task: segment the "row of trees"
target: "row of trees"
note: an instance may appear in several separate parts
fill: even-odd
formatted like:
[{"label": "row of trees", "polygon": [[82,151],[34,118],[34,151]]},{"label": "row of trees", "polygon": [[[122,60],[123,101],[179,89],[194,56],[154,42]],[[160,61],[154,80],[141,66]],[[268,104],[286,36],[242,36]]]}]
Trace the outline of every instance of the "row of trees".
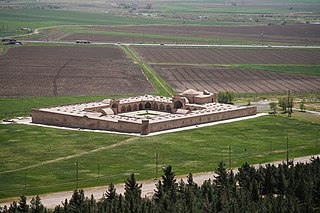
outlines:
[{"label": "row of trees", "polygon": [[219,92],[218,95],[218,102],[221,103],[229,104],[233,104],[233,101],[235,96],[233,92]]},{"label": "row of trees", "polygon": [[310,162],[306,164],[300,163],[293,165],[283,164],[276,166],[272,165],[268,165],[264,167],[255,168],[245,163],[238,170],[236,174],[231,171],[227,171],[223,163],[218,164],[215,178],[204,181],[201,186],[197,185],[193,180],[192,174],[189,174],[186,183],[183,180],[177,181],[170,165],[164,168],[162,178],[156,185],[155,194],[151,197],[141,197],[141,185],[137,183],[135,175],[131,174],[125,182],[125,191],[123,195],[117,193],[113,184],[109,185],[107,190],[102,198],[97,200],[92,196],[89,198],[84,196],[84,190],[75,190],[70,201],[66,199],[62,205],[57,206],[51,210],[44,208],[38,196],[31,201],[31,205],[27,205],[25,197],[21,196],[18,203],[12,203],[10,207],[0,210],[1,213],[14,212],[32,212],[36,213],[49,212],[59,213],[76,212],[97,213],[111,212],[132,212],[136,213],[143,212],[171,212],[249,212],[320,212],[320,158],[312,158]]},{"label": "row of trees", "polygon": [[[294,105],[294,103],[293,98],[289,98],[289,100],[288,102],[288,98],[279,98],[278,100],[278,104],[275,102],[270,102],[269,104],[270,108],[273,112],[273,114],[276,114],[277,110],[277,105],[281,108],[284,113],[289,113],[290,115],[293,111],[292,109]],[[300,111],[303,112],[305,111],[305,99],[303,99],[299,104]]]}]

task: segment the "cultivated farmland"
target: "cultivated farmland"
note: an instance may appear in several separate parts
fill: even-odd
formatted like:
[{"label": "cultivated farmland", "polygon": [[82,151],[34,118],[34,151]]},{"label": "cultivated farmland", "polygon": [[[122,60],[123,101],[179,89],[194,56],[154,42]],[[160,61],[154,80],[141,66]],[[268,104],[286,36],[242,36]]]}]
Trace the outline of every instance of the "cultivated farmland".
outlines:
[{"label": "cultivated farmland", "polygon": [[272,49],[251,49],[205,48],[157,48],[136,48],[134,49],[145,61],[153,63],[174,63],[203,64],[320,64],[319,60],[320,56],[320,51],[316,50],[310,50]]},{"label": "cultivated farmland", "polygon": [[178,91],[183,91],[189,88],[192,88],[200,91],[205,89],[216,92],[223,91],[230,91],[240,93],[259,93],[282,92],[289,90],[300,93],[305,92],[320,92],[320,76],[282,73],[277,72],[261,71],[250,69],[246,69],[222,67],[187,66],[153,65],[154,70]]},{"label": "cultivated farmland", "polygon": [[140,93],[141,94],[154,92],[153,88],[144,76],[141,70],[123,53],[121,49],[113,47],[86,47],[64,46],[35,46],[31,47],[25,46],[12,48],[4,55],[0,56],[0,97],[48,96],[88,96],[103,95],[126,94]]},{"label": "cultivated farmland", "polygon": [[[295,74],[282,72],[260,71],[250,68],[250,64],[255,64],[270,65],[284,67],[288,65],[293,69],[300,66],[301,73],[305,73],[300,65],[313,65],[315,70],[319,67],[314,65],[319,64],[320,51],[313,50],[275,49],[246,49],[212,48],[135,48],[134,50],[145,60],[149,62],[155,71],[175,89],[179,92],[189,88],[193,88],[199,90],[205,89],[216,92],[223,91],[231,91],[239,93],[281,93],[290,90],[299,93],[303,93],[307,92],[316,93],[320,91],[320,76],[314,75]],[[247,68],[240,66],[248,66]]]},{"label": "cultivated farmland", "polygon": [[[320,29],[318,25],[306,24],[298,24],[294,25],[283,25],[261,26],[192,26],[188,25],[176,26],[165,25],[159,26],[152,25],[146,26],[89,26],[83,27],[80,29],[93,31],[99,33],[108,32],[129,33],[129,35],[116,36],[108,35],[102,36],[98,34],[90,35],[91,40],[104,41],[132,41],[133,33],[135,33],[135,41],[142,41],[144,36],[145,41],[154,42],[169,41],[175,41],[175,36],[177,36],[179,43],[183,43],[182,38],[184,41],[191,41],[200,43],[217,42],[221,39],[224,44],[229,40],[238,43],[242,43],[242,41],[261,42],[261,34],[263,31],[263,36],[264,42],[273,42],[285,44],[305,44],[307,39],[307,44],[312,45],[310,44],[319,45],[320,43]],[[149,38],[148,35],[160,35],[157,37]],[[73,35],[70,35],[64,39],[73,39]],[[86,35],[82,34],[82,38]]]}]

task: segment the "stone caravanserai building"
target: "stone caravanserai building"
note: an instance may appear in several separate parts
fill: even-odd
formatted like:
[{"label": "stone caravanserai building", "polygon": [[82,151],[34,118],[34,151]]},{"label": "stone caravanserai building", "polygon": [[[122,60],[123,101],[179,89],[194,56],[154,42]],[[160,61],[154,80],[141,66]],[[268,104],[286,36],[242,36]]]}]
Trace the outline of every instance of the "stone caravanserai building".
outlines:
[{"label": "stone caravanserai building", "polygon": [[190,89],[170,98],[166,97],[146,95],[142,96],[117,99],[106,99],[102,101],[50,107],[34,109],[32,111],[32,123],[58,126],[98,130],[103,130],[132,133],[138,133],[144,135],[154,132],[188,126],[246,116],[255,115],[257,111],[256,107],[252,106],[238,106],[216,103],[216,95],[205,90],[201,92]]}]

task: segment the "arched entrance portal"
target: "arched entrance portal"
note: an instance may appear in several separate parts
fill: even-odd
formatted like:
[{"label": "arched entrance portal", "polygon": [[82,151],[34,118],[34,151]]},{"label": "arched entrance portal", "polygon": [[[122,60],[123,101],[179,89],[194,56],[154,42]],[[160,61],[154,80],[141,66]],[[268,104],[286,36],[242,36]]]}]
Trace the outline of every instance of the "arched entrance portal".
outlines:
[{"label": "arched entrance portal", "polygon": [[151,105],[148,101],[145,105],[145,109],[151,109]]},{"label": "arched entrance portal", "polygon": [[182,108],[183,104],[182,105],[181,101],[177,100],[174,104],[174,108],[177,109],[178,109]]}]

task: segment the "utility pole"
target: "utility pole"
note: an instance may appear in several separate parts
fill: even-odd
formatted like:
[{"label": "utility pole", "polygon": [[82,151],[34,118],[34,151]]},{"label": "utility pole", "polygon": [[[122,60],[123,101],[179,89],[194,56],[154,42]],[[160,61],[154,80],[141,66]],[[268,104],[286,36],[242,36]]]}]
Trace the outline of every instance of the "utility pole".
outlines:
[{"label": "utility pole", "polygon": [[244,150],[243,149],[245,156],[245,162],[248,163],[247,150],[245,147]]},{"label": "utility pole", "polygon": [[133,45],[135,42],[134,33],[133,31],[132,35]]},{"label": "utility pole", "polygon": [[78,191],[79,185],[79,166],[78,162],[73,163],[76,165],[76,188]]},{"label": "utility pole", "polygon": [[291,117],[291,109],[292,109],[290,101],[290,90],[288,90],[288,98],[287,102],[288,112],[288,117]]},{"label": "utility pole", "polygon": [[288,135],[286,138],[286,156],[287,166],[289,163],[289,156],[288,143]]},{"label": "utility pole", "polygon": [[228,146],[229,152],[229,167],[231,171],[231,146]]},{"label": "utility pole", "polygon": [[262,31],[261,34],[261,41],[262,47],[264,44],[264,36],[263,38],[264,34],[264,31]]},{"label": "utility pole", "polygon": [[98,164],[98,179],[100,179],[100,164]]},{"label": "utility pole", "polygon": [[178,32],[177,30],[175,35],[176,39],[176,46],[178,44],[177,33]]},{"label": "utility pole", "polygon": [[222,157],[222,161],[224,164],[224,156],[223,149],[221,151]]},{"label": "utility pole", "polygon": [[221,31],[219,31],[219,43],[221,47]]},{"label": "utility pole", "polygon": [[156,166],[155,171],[156,169],[155,173],[156,172],[155,180],[157,180],[158,174],[158,155],[160,154],[156,153],[155,154],[155,162]]},{"label": "utility pole", "polygon": [[24,177],[24,188],[26,191],[27,185],[27,176],[25,172]]},{"label": "utility pole", "polygon": [[308,32],[305,32],[305,45],[307,48],[308,44]]}]

